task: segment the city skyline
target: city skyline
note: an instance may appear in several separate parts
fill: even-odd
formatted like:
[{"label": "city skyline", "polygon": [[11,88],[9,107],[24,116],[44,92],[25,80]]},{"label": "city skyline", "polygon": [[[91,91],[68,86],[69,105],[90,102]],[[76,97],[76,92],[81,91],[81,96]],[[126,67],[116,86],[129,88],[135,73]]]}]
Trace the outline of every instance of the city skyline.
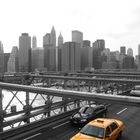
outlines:
[{"label": "city skyline", "polygon": [[31,1],[23,0],[16,0],[8,1],[10,0],[0,1],[1,6],[0,13],[1,20],[0,29],[0,39],[3,44],[5,52],[11,52],[13,46],[18,46],[18,38],[22,32],[27,32],[31,36],[36,36],[37,38],[38,47],[43,47],[43,36],[48,32],[50,32],[51,27],[54,26],[56,30],[56,37],[57,39],[61,31],[64,38],[64,42],[71,41],[71,30],[78,30],[83,32],[83,40],[89,40],[93,42],[97,39],[105,39],[106,43],[106,48],[110,48],[111,51],[119,50],[120,46],[126,46],[127,49],[131,47],[134,51],[134,55],[137,55],[138,49],[138,44],[140,44],[140,21],[139,17],[140,1],[138,0],[113,0],[115,1],[109,0],[106,1],[102,0],[75,0],[77,1],[71,0],[58,0],[60,1],[54,0],[51,1],[47,0],[29,0]]}]

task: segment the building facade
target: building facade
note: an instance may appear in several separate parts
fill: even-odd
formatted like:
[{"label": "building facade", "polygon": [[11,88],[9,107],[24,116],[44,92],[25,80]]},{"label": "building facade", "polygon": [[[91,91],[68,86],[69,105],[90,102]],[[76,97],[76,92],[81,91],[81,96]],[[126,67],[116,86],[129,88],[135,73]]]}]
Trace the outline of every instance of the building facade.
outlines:
[{"label": "building facade", "polygon": [[79,43],[73,42],[65,42],[62,48],[62,71],[65,72],[73,72],[81,70],[80,67],[80,62],[81,64],[80,60],[81,62],[80,54],[81,50],[80,52],[81,47]]},{"label": "building facade", "polygon": [[73,30],[75,31],[72,31],[72,42],[76,42],[80,44],[82,48],[83,44],[83,33],[77,30]]},{"label": "building facade", "polygon": [[57,62],[58,66],[58,71],[62,71],[61,67],[62,69],[62,52],[63,42],[63,38],[61,32],[58,38],[58,52],[57,50],[58,54],[58,58],[57,56],[58,60],[58,64]]},{"label": "building facade", "polygon": [[34,70],[39,69],[37,70],[42,69],[44,68],[44,49],[40,47],[36,47],[38,48],[32,48],[32,71],[36,71]]},{"label": "building facade", "polygon": [[56,36],[54,27],[52,27],[51,33],[47,33],[43,38],[43,42],[44,54],[44,67],[47,68],[47,71],[56,71]]},{"label": "building facade", "polygon": [[81,70],[83,70],[83,71],[87,69],[90,69],[91,67],[91,63],[92,63],[91,59],[91,55],[92,53],[91,52],[92,48],[90,46],[90,41],[86,40],[83,41],[83,46],[81,48]]},{"label": "building facade", "polygon": [[18,47],[16,46],[15,45],[12,49],[8,62],[7,67],[7,71],[10,72],[18,72],[19,65],[18,58]]},{"label": "building facade", "polygon": [[36,36],[33,36],[32,41],[32,48],[36,48],[37,46],[37,40]]},{"label": "building facade", "polygon": [[22,33],[22,34],[19,38],[19,71],[22,72],[30,72],[31,70],[31,37],[27,34],[29,33]]},{"label": "building facade", "polygon": [[121,46],[120,49],[120,54],[122,55],[126,55],[126,47],[125,46]]},{"label": "building facade", "polygon": [[99,39],[95,41],[92,45],[92,67],[94,67],[96,69],[101,69],[102,67],[102,62],[105,60],[101,57],[102,51],[104,51],[105,47],[105,41],[102,39],[99,40]]}]

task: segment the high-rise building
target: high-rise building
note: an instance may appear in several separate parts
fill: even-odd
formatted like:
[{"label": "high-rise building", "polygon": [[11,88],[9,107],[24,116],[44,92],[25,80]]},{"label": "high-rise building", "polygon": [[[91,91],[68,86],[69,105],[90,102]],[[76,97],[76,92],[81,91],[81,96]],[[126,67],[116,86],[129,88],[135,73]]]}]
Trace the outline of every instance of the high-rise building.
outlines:
[{"label": "high-rise building", "polygon": [[8,61],[10,56],[10,53],[4,53],[4,72],[7,72]]},{"label": "high-rise building", "polygon": [[90,46],[91,42],[88,40],[83,40],[83,47],[90,47],[91,45]]},{"label": "high-rise building", "polygon": [[104,61],[102,57],[101,58],[101,53],[105,48],[105,40],[101,39],[100,40],[96,40],[92,45],[92,50],[93,48],[92,55],[92,59],[93,57],[92,62],[92,66],[96,69],[101,69],[102,65],[103,60]]},{"label": "high-rise building", "polygon": [[37,46],[37,40],[36,36],[33,36],[32,41],[32,48],[36,48]]},{"label": "high-rise building", "polygon": [[0,42],[0,73],[4,73],[4,54],[3,45],[1,41]]},{"label": "high-rise building", "polygon": [[138,55],[140,55],[140,44],[138,44]]},{"label": "high-rise building", "polygon": [[127,50],[127,54],[128,56],[132,56],[133,58],[133,52],[132,48],[128,48]]},{"label": "high-rise building", "polygon": [[46,34],[43,38],[43,42],[44,54],[44,67],[47,68],[48,71],[56,71],[56,36],[54,27],[53,26],[50,34]]},{"label": "high-rise building", "polygon": [[56,35],[55,30],[53,25],[50,35],[50,41],[51,47],[56,47]]},{"label": "high-rise building", "polygon": [[48,33],[43,37],[43,41],[44,55],[44,67],[48,69],[47,70],[49,69],[49,57],[50,53],[49,55],[49,49],[48,49],[50,45],[50,34]]},{"label": "high-rise building", "polygon": [[22,33],[22,34],[19,38],[19,71],[22,72],[30,72],[31,70],[31,37],[27,34],[29,33]]},{"label": "high-rise building", "polygon": [[0,40],[0,54],[4,53],[3,46],[2,42]]},{"label": "high-rise building", "polygon": [[73,30],[75,31],[72,31],[72,42],[75,42],[80,43],[81,47],[83,46],[83,33],[77,30]]},{"label": "high-rise building", "polygon": [[63,38],[61,32],[58,38],[58,71],[62,71],[61,70],[62,65],[61,67],[62,64],[62,52],[63,42]]},{"label": "high-rise building", "polygon": [[126,55],[126,47],[125,46],[121,46],[120,49],[120,54],[125,55]]},{"label": "high-rise building", "polygon": [[81,70],[80,67],[80,60],[81,62],[80,57],[80,52],[81,52],[80,50],[81,48],[79,43],[73,42],[65,42],[62,48],[62,71],[67,72],[72,72]]},{"label": "high-rise building", "polygon": [[32,71],[35,71],[37,69],[43,69],[44,67],[44,49],[40,47],[36,47],[38,48],[32,48]]},{"label": "high-rise building", "polygon": [[19,68],[18,59],[18,47],[16,46],[15,45],[12,49],[8,62],[7,67],[7,71],[10,72],[18,72],[18,66]]},{"label": "high-rise building", "polygon": [[125,56],[122,62],[122,69],[133,69],[135,65],[134,64],[134,57],[132,56]]},{"label": "high-rise building", "polygon": [[90,42],[89,40],[84,40],[83,43],[83,47],[81,47],[81,70],[85,70],[91,68],[91,61],[92,63],[91,58],[91,53],[92,55],[91,51]]}]

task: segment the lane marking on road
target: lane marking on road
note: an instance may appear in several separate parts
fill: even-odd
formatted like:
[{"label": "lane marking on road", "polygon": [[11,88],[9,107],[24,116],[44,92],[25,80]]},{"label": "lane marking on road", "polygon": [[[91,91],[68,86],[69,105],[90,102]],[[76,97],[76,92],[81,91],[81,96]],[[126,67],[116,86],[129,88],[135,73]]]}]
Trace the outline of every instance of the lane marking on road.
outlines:
[{"label": "lane marking on road", "polygon": [[43,133],[38,133],[36,134],[31,136],[24,139],[22,140],[28,140],[34,137],[41,135]]},{"label": "lane marking on road", "polygon": [[70,122],[71,121],[68,121],[66,122],[56,126],[52,127],[52,129],[55,129],[64,125]]},{"label": "lane marking on road", "polygon": [[126,110],[128,109],[126,108],[125,108],[122,110],[115,114],[118,114],[116,115],[120,114]]}]

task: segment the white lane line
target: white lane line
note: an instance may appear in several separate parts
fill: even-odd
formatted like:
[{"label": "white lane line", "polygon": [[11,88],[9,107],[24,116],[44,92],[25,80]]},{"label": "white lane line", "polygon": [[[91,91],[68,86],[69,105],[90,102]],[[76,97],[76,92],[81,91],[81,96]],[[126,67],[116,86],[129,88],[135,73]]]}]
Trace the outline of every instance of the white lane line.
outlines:
[{"label": "white lane line", "polygon": [[38,133],[36,134],[31,136],[24,139],[22,140],[28,140],[32,138],[42,134],[43,133]]},{"label": "white lane line", "polygon": [[117,115],[120,114],[126,110],[128,109],[126,108],[124,108],[124,109],[117,113],[116,112]]},{"label": "white lane line", "polygon": [[56,126],[52,127],[52,129],[55,129],[66,124],[70,122],[71,121],[68,121],[66,122]]}]

